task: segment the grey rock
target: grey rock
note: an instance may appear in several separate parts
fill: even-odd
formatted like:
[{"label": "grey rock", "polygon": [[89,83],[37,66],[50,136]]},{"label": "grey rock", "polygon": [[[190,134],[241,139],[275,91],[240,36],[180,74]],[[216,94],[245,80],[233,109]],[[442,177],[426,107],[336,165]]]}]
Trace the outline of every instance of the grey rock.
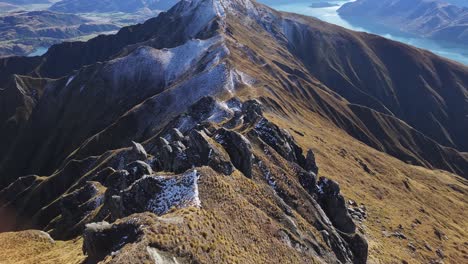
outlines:
[{"label": "grey rock", "polygon": [[[118,214],[126,216],[136,213],[140,213],[148,211],[159,215],[163,215],[173,207],[181,208],[191,206],[200,206],[198,194],[198,180],[199,176],[196,170],[179,175],[167,176],[147,176],[137,181],[129,188],[121,192],[121,200],[119,206],[123,212]],[[112,198],[119,203],[117,196]]]},{"label": "grey rock", "polygon": [[133,141],[132,142],[132,148],[133,154],[138,158],[136,159],[142,160],[146,160],[148,156],[146,151],[142,145]]},{"label": "grey rock", "polygon": [[308,171],[310,171],[317,175],[319,170],[316,163],[315,156],[314,152],[310,149],[309,149],[306,156],[305,165],[304,169]]},{"label": "grey rock", "polygon": [[337,229],[345,233],[354,233],[356,230],[356,226],[348,212],[346,205],[345,199],[340,193],[340,187],[336,182],[323,177],[321,177],[318,183],[317,200],[322,208],[333,224]]},{"label": "grey rock", "polygon": [[182,141],[184,140],[184,136],[180,131],[180,130],[176,128],[172,128],[174,129],[171,129],[170,134],[171,139],[175,141]]},{"label": "grey rock", "polygon": [[110,224],[106,222],[101,222],[99,223],[95,223],[87,224],[83,234],[83,251],[87,256],[88,263],[96,263],[100,261],[109,254],[118,250],[128,243],[132,243],[138,240],[142,233],[138,226],[132,223]]},{"label": "grey rock", "polygon": [[248,139],[239,133],[221,128],[217,133],[215,137],[216,141],[223,146],[229,155],[232,163],[238,170],[242,172],[245,176],[250,178],[252,175],[252,171],[253,161],[254,157],[252,151],[252,147]]},{"label": "grey rock", "polygon": [[286,131],[280,128],[276,125],[270,122],[266,118],[262,118],[256,123],[254,131],[250,132],[254,137],[258,137],[275,150],[279,154],[284,158],[289,161],[296,163],[303,168],[305,168],[306,160],[303,154],[303,150],[297,144],[291,135]]}]

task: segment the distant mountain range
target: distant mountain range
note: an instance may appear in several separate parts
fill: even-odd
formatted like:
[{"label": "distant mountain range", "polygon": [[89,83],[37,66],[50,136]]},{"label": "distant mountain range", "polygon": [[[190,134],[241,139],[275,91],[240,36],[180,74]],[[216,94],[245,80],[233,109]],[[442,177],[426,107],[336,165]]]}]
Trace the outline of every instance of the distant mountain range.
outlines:
[{"label": "distant mountain range", "polygon": [[51,2],[47,0],[1,0],[0,2],[9,3],[9,4],[18,5],[36,4],[49,3]]},{"label": "distant mountain range", "polygon": [[[460,43],[464,44],[468,43],[468,8],[448,3],[438,0],[358,0],[344,5],[338,10],[339,14],[347,19],[354,20],[358,23],[363,19],[368,19],[375,23],[381,24],[387,27],[395,29],[425,37]],[[450,2],[457,4],[459,2],[455,0]]]},{"label": "distant mountain range", "polygon": [[7,12],[9,12],[10,11],[18,8],[19,7],[12,4],[3,2],[0,2],[0,13]]},{"label": "distant mountain range", "polygon": [[169,8],[178,2],[178,0],[104,0],[100,1],[90,0],[64,0],[54,4],[50,9],[50,10],[54,11],[72,13],[104,12],[123,12],[128,13],[137,11],[145,8],[153,10],[165,10]]},{"label": "distant mountain range", "polygon": [[17,55],[25,55],[31,52],[36,48],[40,46],[48,46],[65,40],[95,33],[113,31],[120,28],[114,24],[97,23],[79,16],[70,14],[57,13],[49,11],[35,11],[29,12],[21,11],[8,14],[0,17],[0,56]]}]

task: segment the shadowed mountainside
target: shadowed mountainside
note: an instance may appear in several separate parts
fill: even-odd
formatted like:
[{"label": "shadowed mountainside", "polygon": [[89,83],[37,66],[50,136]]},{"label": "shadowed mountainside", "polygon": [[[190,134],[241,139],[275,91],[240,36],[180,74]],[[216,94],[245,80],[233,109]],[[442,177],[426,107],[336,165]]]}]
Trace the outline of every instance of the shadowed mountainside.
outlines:
[{"label": "shadowed mountainside", "polygon": [[[263,38],[256,38],[242,29],[242,36],[274,45],[274,56],[249,45],[258,62],[267,63],[268,67],[259,69],[264,75],[272,74],[277,80],[264,80],[273,86],[279,85],[287,88],[288,92],[272,98],[278,101],[286,101],[290,98],[325,116],[355,137],[371,146],[414,164],[444,169],[463,175],[467,175],[467,155],[460,152],[466,150],[468,143],[463,131],[468,130],[466,97],[467,68],[424,51],[368,34],[352,32],[314,19],[301,16],[283,14],[271,11],[269,21],[258,21],[251,32],[260,33]],[[123,28],[117,35],[101,36],[86,43],[80,42],[66,43],[54,46],[40,59],[35,58],[29,59],[15,58],[2,60],[1,82],[8,83],[9,73],[30,74],[35,77],[60,78],[83,66],[123,56],[132,51],[136,43],[148,43],[157,49],[176,47],[192,37],[208,38],[212,33],[189,34],[187,24],[197,18],[183,15],[174,20],[172,13],[168,12],[137,26]],[[81,144],[84,139],[103,129],[120,115],[117,111],[109,121],[99,122],[77,130],[66,124],[60,126],[73,131],[56,137],[49,130],[54,127],[42,126],[45,130],[34,135],[19,134],[18,140],[4,139],[11,152],[4,159],[2,167],[5,172],[13,177],[39,171],[48,175],[67,155]],[[14,165],[11,161],[26,158],[37,151],[45,154],[38,161],[28,165],[29,169]],[[20,145],[31,140],[35,143],[28,154]],[[43,150],[44,136],[55,142],[64,142],[59,144],[47,144]],[[93,73],[98,66],[86,67],[87,74]],[[29,124],[35,126],[44,122],[32,119]],[[211,26],[215,29],[221,26],[214,20]],[[57,99],[61,104],[70,105],[65,99]],[[139,97],[127,106],[133,105],[144,97]],[[38,119],[47,117],[39,114]],[[311,103],[312,97],[316,103]]]}]

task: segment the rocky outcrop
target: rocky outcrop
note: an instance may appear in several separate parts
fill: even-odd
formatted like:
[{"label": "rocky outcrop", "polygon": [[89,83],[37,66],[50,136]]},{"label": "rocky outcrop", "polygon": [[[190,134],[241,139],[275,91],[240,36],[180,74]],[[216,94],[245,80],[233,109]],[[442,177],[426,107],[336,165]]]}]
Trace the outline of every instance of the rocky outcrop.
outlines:
[{"label": "rocky outcrop", "polygon": [[119,195],[113,195],[111,201],[113,210],[111,212],[114,219],[125,217],[134,213],[151,212],[158,215],[166,214],[170,209],[174,209],[188,207],[200,207],[201,205],[198,194],[198,179],[200,176],[196,170],[181,175],[169,176],[146,176],[141,179],[136,181],[128,188],[120,192]]},{"label": "rocky outcrop", "polygon": [[87,225],[83,233],[83,250],[88,257],[87,260],[91,263],[97,263],[113,252],[117,251],[127,244],[136,242],[142,234],[137,223],[132,223],[131,221],[113,225],[106,222],[92,223]]},{"label": "rocky outcrop", "polygon": [[[140,238],[138,226],[130,224],[108,224],[101,221],[113,222],[142,213],[152,213],[162,217],[170,211],[188,207],[203,208],[199,192],[199,179],[205,177],[194,168],[207,166],[221,175],[230,176],[235,169],[252,181],[265,181],[277,196],[287,215],[294,216],[293,209],[311,213],[316,212],[318,219],[312,223],[324,232],[333,253],[343,262],[364,263],[367,250],[365,240],[356,233],[355,225],[349,215],[337,183],[322,178],[317,184],[316,177],[318,170],[313,153],[309,150],[306,158],[292,136],[269,121],[262,114],[260,103],[255,101],[224,103],[233,107],[220,110],[220,103],[212,98],[203,98],[190,111],[177,117],[157,134],[141,144],[132,142],[128,148],[107,152],[84,163],[75,165],[75,176],[70,179],[66,167],[51,177],[52,182],[41,185],[42,193],[51,187],[61,192],[40,201],[37,205],[28,207],[35,215],[36,222],[55,237],[65,239],[78,235],[84,230],[84,249],[90,261],[97,261]],[[294,194],[290,193],[293,189],[282,183],[281,174],[277,174],[279,164],[297,172],[293,175],[300,184]],[[7,199],[11,199],[12,190],[34,182],[34,177],[22,178],[0,193]],[[27,196],[38,197],[41,192],[32,185]],[[291,198],[297,196],[307,200],[304,208]],[[18,199],[17,206],[25,205],[29,199]],[[68,182],[60,186],[52,183],[64,180]],[[180,120],[193,120],[181,127]],[[262,161],[267,153],[272,161]],[[220,114],[226,118],[215,118],[216,122],[211,118]],[[300,233],[294,227],[293,232]]]},{"label": "rocky outcrop", "polygon": [[346,203],[344,197],[340,193],[340,189],[339,185],[335,181],[322,177],[321,177],[317,184],[317,200],[334,225],[339,230],[345,233],[354,233],[356,230],[356,226],[348,212]]},{"label": "rocky outcrop", "polygon": [[221,128],[216,133],[214,137],[217,142],[223,146],[229,155],[232,163],[239,170],[247,177],[251,177],[252,173],[253,160],[252,147],[250,143],[247,138],[237,132],[231,131]]},{"label": "rocky outcrop", "polygon": [[93,217],[92,216],[93,211],[97,210],[104,202],[104,196],[105,188],[98,182],[87,182],[84,186],[72,192],[61,197],[59,203],[61,217],[57,220],[53,220],[46,228],[47,230],[51,230],[51,234],[55,237],[72,237],[80,234],[86,222],[92,221]]}]

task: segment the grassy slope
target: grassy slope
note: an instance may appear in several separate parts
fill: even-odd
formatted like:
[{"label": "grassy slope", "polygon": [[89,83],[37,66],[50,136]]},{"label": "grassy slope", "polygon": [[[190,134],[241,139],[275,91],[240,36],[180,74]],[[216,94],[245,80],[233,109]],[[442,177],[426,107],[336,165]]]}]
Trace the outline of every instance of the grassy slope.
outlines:
[{"label": "grassy slope", "polygon": [[62,241],[57,241],[53,242],[38,231],[22,231],[24,232],[10,233],[4,233],[0,234],[0,263],[5,264],[15,263],[16,264],[35,263],[39,264],[72,263],[80,263],[84,258],[81,248],[83,240],[79,239],[64,242]]},{"label": "grassy slope", "polygon": [[[436,252],[439,248],[445,253],[445,263],[463,263],[468,248],[466,244],[467,216],[466,210],[468,188],[463,178],[441,171],[433,171],[409,165],[360,143],[315,114],[308,114],[306,119],[286,119],[270,114],[269,118],[290,131],[303,147],[310,147],[315,150],[321,175],[337,180],[346,198],[365,204],[369,217],[361,226],[368,238],[370,246],[370,263],[399,263],[403,260],[413,263],[426,263],[439,258]],[[150,238],[152,244],[181,256],[192,256],[203,262],[215,259],[221,262],[242,263],[266,263],[270,258],[282,259],[287,263],[302,263],[301,254],[293,254],[275,235],[281,226],[275,212],[279,212],[264,185],[248,179],[237,173],[231,177],[220,176],[207,168],[201,171],[203,175],[200,192],[204,209],[186,209],[173,212],[164,217],[171,220],[161,221],[157,217],[151,227],[154,236]],[[0,245],[0,259],[9,259],[5,263],[76,263],[82,260],[81,240],[51,243],[27,232],[1,234],[0,239],[9,243]],[[400,230],[408,239],[401,239],[387,235]],[[300,216],[296,216],[302,228],[313,230]],[[136,256],[123,255],[121,260],[132,259]],[[366,164],[372,173],[367,173],[361,164]],[[416,247],[416,252],[407,247],[410,242]],[[436,233],[436,229],[445,235],[440,239]],[[432,251],[424,247],[427,242]],[[415,224],[417,218],[421,224]]]},{"label": "grassy slope", "polygon": [[[320,175],[329,177],[339,182],[345,197],[366,205],[369,213],[369,219],[363,223],[362,227],[367,235],[370,246],[370,263],[400,263],[402,259],[412,263],[427,263],[433,259],[439,259],[435,251],[440,247],[446,256],[446,263],[462,263],[466,260],[468,223],[464,220],[468,218],[466,210],[468,189],[467,181],[458,176],[442,171],[433,171],[420,167],[408,165],[396,159],[362,144],[315,115],[308,115],[308,119],[294,120],[288,120],[272,117],[277,123],[290,130],[303,147],[310,147],[316,151],[317,162],[320,168]],[[385,236],[399,229],[399,224],[403,227],[402,233],[407,236],[408,240]],[[370,169],[372,174],[366,173],[361,163],[365,163]],[[440,240],[436,234],[436,229],[446,235]],[[412,251],[408,246],[409,242],[416,246],[416,251]],[[432,251],[425,248],[425,242],[431,247]],[[422,224],[413,224],[417,218]],[[294,130],[304,134],[300,136]],[[405,186],[405,180],[408,184],[409,188]]]}]

